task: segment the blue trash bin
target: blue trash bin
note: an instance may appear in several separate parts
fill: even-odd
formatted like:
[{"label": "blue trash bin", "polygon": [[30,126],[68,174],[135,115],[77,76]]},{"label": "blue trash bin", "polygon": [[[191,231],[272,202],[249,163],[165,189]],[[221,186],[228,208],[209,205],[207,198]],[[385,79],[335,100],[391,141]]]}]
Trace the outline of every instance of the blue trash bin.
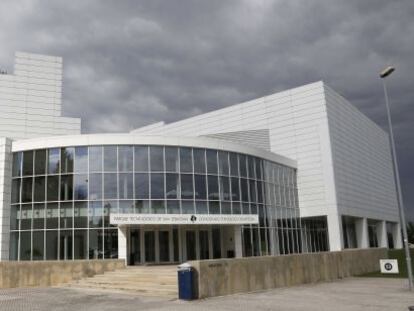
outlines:
[{"label": "blue trash bin", "polygon": [[194,270],[189,263],[185,263],[179,266],[178,267],[178,283],[179,295],[179,299],[184,300],[190,300],[194,299],[193,284],[193,278]]}]

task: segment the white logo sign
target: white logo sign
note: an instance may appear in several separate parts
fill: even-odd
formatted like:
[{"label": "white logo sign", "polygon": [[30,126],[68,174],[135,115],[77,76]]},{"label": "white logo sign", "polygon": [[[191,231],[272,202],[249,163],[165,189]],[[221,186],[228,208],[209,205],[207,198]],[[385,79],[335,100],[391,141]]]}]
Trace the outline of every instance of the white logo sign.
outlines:
[{"label": "white logo sign", "polygon": [[399,272],[398,265],[398,261],[394,259],[381,259],[380,261],[381,273],[391,273],[398,274]]},{"label": "white logo sign", "polygon": [[110,214],[110,223],[115,225],[138,224],[165,224],[169,225],[205,224],[254,224],[259,224],[258,215],[216,215],[194,214]]}]

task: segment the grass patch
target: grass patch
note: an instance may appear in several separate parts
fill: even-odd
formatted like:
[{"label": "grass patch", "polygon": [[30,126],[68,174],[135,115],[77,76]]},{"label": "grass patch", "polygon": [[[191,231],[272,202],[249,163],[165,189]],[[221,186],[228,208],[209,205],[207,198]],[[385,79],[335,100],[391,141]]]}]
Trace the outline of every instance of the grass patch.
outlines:
[{"label": "grass patch", "polygon": [[[391,259],[397,259],[398,261],[399,273],[397,274],[383,274],[379,271],[369,273],[361,275],[363,277],[372,277],[393,278],[406,278],[408,277],[407,272],[407,268],[405,254],[405,250],[403,249],[399,249],[397,250],[389,250],[388,253],[388,258]],[[414,249],[410,249],[411,258],[413,258],[414,256]],[[414,271],[414,262],[412,259],[411,266],[412,264],[412,268]]]}]

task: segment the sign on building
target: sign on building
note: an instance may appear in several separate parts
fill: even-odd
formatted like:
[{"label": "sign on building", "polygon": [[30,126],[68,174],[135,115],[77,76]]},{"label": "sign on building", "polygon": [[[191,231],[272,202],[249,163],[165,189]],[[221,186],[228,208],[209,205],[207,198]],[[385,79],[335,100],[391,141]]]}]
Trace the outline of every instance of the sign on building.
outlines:
[{"label": "sign on building", "polygon": [[381,273],[389,273],[398,274],[399,272],[398,265],[398,261],[394,259],[381,259],[380,262]]}]

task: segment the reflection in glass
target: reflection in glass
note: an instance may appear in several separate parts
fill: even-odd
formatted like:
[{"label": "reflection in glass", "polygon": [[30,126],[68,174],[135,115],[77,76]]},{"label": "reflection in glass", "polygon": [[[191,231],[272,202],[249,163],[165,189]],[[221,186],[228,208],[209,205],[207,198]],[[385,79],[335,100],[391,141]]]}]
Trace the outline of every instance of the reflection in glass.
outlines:
[{"label": "reflection in glass", "polygon": [[151,146],[150,149],[150,161],[151,171],[163,171],[164,169],[164,164],[163,147],[155,146]]},{"label": "reflection in glass", "polygon": [[248,184],[248,180],[243,178],[240,179],[241,191],[241,195],[242,201],[247,202],[249,201]]},{"label": "reflection in glass", "polygon": [[73,226],[73,207],[72,202],[68,203],[60,203],[60,228],[71,229]]},{"label": "reflection in glass", "polygon": [[217,151],[215,150],[208,150],[210,149],[206,150],[207,166],[207,170],[208,174],[216,174],[218,173],[217,158]]},{"label": "reflection in glass", "polygon": [[125,201],[121,200],[119,202],[119,213],[130,214],[134,212],[134,201],[128,201],[130,200]]},{"label": "reflection in glass", "polygon": [[57,229],[58,227],[58,222],[59,212],[58,203],[47,203],[46,208],[46,228],[49,229]]},{"label": "reflection in glass", "polygon": [[135,146],[134,154],[135,156],[135,164],[134,162],[135,167],[135,171],[140,172],[147,172],[149,167],[148,160],[148,147],[144,146]]},{"label": "reflection in glass", "polygon": [[248,158],[247,156],[248,164],[248,174],[249,178],[253,178],[257,177],[255,175],[255,159],[253,157],[249,156]]},{"label": "reflection in glass", "polygon": [[217,201],[209,201],[209,213],[212,214],[220,214],[220,203]]},{"label": "reflection in glass", "polygon": [[170,214],[180,214],[180,210],[179,201],[175,200],[167,200],[167,213]]},{"label": "reflection in glass", "polygon": [[61,151],[61,173],[71,173],[73,172],[74,152],[74,148],[62,148]]},{"label": "reflection in glass", "polygon": [[20,178],[18,179],[13,179],[12,182],[12,188],[11,201],[12,205],[14,203],[19,203],[20,201],[20,188],[21,180]]},{"label": "reflection in glass", "polygon": [[89,227],[91,228],[95,228],[102,227],[103,225],[103,212],[102,201],[92,201],[94,202],[89,202],[88,214],[89,218]]},{"label": "reflection in glass", "polygon": [[118,213],[118,202],[116,201],[105,201],[104,204],[104,226],[107,227],[116,227],[116,225],[111,225],[110,222],[110,215]]},{"label": "reflection in glass", "polygon": [[232,214],[231,207],[231,203],[229,202],[221,202],[221,213],[224,214]]},{"label": "reflection in glass", "polygon": [[12,205],[10,209],[10,230],[18,230],[19,228],[19,223],[21,218],[20,205]]},{"label": "reflection in glass", "polygon": [[35,153],[35,174],[38,175],[42,175],[46,174],[46,150],[36,150]]},{"label": "reflection in glass", "polygon": [[73,175],[62,175],[61,178],[61,185],[60,200],[63,201],[68,200],[72,200],[73,196]]},{"label": "reflection in glass", "polygon": [[32,202],[32,184],[33,178],[31,177],[27,177],[29,178],[23,178],[22,181],[22,202]]},{"label": "reflection in glass", "polygon": [[165,159],[166,171],[171,172],[178,172],[179,170],[178,152],[178,148],[174,147],[165,147]]},{"label": "reflection in glass", "polygon": [[92,172],[102,172],[103,159],[102,156],[103,148],[99,146],[100,147],[89,147],[89,170]]},{"label": "reflection in glass", "polygon": [[181,147],[180,150],[180,171],[183,172],[189,173],[193,172],[192,152],[192,149],[190,148]]},{"label": "reflection in glass", "polygon": [[240,195],[239,178],[235,177],[231,177],[231,196],[233,201],[240,201],[241,198]]},{"label": "reflection in glass", "polygon": [[59,246],[60,244],[59,251],[59,258],[62,260],[67,260],[72,259],[73,239],[72,240],[73,233],[72,235],[72,230],[60,230],[59,233]]},{"label": "reflection in glass", "polygon": [[33,207],[33,229],[44,229],[45,227],[45,204],[43,203],[39,203],[41,204],[34,204]]},{"label": "reflection in glass", "polygon": [[247,160],[245,155],[241,154],[239,154],[239,164],[240,176],[243,177],[247,177]]},{"label": "reflection in glass", "polygon": [[21,207],[21,213],[20,230],[30,230],[32,226],[32,205],[30,204],[23,204]]},{"label": "reflection in glass", "polygon": [[178,198],[179,188],[179,179],[178,174],[168,173],[166,175],[166,198],[169,199],[176,199]]},{"label": "reflection in glass", "polygon": [[102,246],[103,242],[102,236],[103,234],[102,230],[92,229],[93,230],[89,230],[89,259],[102,259],[103,257],[103,249],[102,251],[103,244]]},{"label": "reflection in glass", "polygon": [[46,231],[46,248],[45,246],[46,252],[46,260],[57,260],[58,256],[58,231]]},{"label": "reflection in glass", "polygon": [[33,151],[25,151],[23,154],[23,176],[29,176],[33,175]]},{"label": "reflection in glass", "polygon": [[235,153],[231,153],[229,154],[230,168],[230,172],[231,176],[235,176],[237,177],[239,176],[238,159],[238,155]]},{"label": "reflection in glass", "polygon": [[194,207],[194,201],[190,200],[183,200],[182,203],[182,214],[193,214],[195,212]]},{"label": "reflection in glass", "polygon": [[28,232],[21,232],[20,235],[20,260],[26,261],[27,260],[31,260],[31,233],[30,231]]},{"label": "reflection in glass", "polygon": [[152,213],[157,214],[165,214],[166,210],[165,209],[165,205],[163,200],[155,200],[151,201],[151,207]]},{"label": "reflection in glass", "polygon": [[117,174],[115,173],[105,173],[104,176],[104,198],[107,199],[116,199],[118,195],[117,192]]},{"label": "reflection in glass", "polygon": [[131,146],[119,146],[118,149],[118,170],[121,172],[131,172],[133,169],[133,147]]},{"label": "reflection in glass", "polygon": [[160,173],[152,173],[151,176],[151,199],[163,199],[164,197],[164,174]]},{"label": "reflection in glass", "polygon": [[146,214],[150,213],[150,201],[146,200],[138,200],[136,201],[135,202],[135,207],[134,212],[140,214]]},{"label": "reflection in glass", "polygon": [[74,259],[86,259],[88,258],[87,253],[87,241],[88,243],[87,234],[87,230],[74,230]]},{"label": "reflection in glass", "polygon": [[87,228],[88,226],[88,206],[87,208],[88,203],[84,201],[80,201],[80,202],[75,201],[74,204],[74,228]]},{"label": "reflection in glass", "polygon": [[60,169],[59,165],[60,161],[60,151],[57,147],[56,149],[49,149],[48,152],[48,173],[51,174],[55,174],[59,173],[59,169]]},{"label": "reflection in glass", "polygon": [[219,151],[218,155],[219,165],[219,174],[228,176],[229,174],[229,166],[228,157],[228,153],[223,151]]},{"label": "reflection in glass", "polygon": [[22,164],[22,152],[16,152],[18,153],[13,153],[13,161],[12,176],[15,177],[21,176]]},{"label": "reflection in glass", "polygon": [[80,173],[87,173],[88,171],[88,148],[86,147],[76,147],[75,150],[75,172]]},{"label": "reflection in glass", "polygon": [[80,174],[82,175],[74,175],[74,199],[77,200],[86,200],[88,197],[88,175]]},{"label": "reflection in glass", "polygon": [[41,231],[34,231],[33,234],[33,241],[32,260],[43,260],[44,258],[44,236],[45,232],[43,230]]},{"label": "reflection in glass", "polygon": [[197,215],[198,214],[208,214],[208,206],[206,201],[195,201],[195,206]]},{"label": "reflection in glass", "polygon": [[187,174],[181,174],[181,198],[184,199],[193,199],[194,195],[193,191],[193,175]]},{"label": "reflection in glass", "polygon": [[89,176],[89,196],[90,200],[97,200],[102,199],[102,173],[91,173]]},{"label": "reflection in glass", "polygon": [[203,200],[207,199],[206,179],[206,176],[204,175],[194,175],[195,187],[195,198],[198,199],[203,199]]},{"label": "reflection in glass", "polygon": [[119,173],[119,199],[133,199],[133,174],[131,173]]},{"label": "reflection in glass", "polygon": [[149,198],[149,177],[148,173],[136,173],[135,176],[135,197],[138,199],[145,199]]},{"label": "reflection in glass", "polygon": [[117,147],[115,146],[104,146],[104,171],[107,172],[116,172],[117,170]]},{"label": "reflection in glass", "polygon": [[202,174],[206,174],[206,166],[205,149],[199,149],[195,148],[193,149],[194,165],[194,172],[197,173]]},{"label": "reflection in glass", "polygon": [[45,201],[46,185],[46,181],[45,177],[41,176],[43,177],[35,177],[34,182],[34,201],[37,202],[41,202]]},{"label": "reflection in glass", "polygon": [[218,180],[218,176],[208,175],[208,198],[211,200],[218,200],[219,198]]},{"label": "reflection in glass", "polygon": [[227,177],[221,176],[219,177],[220,185],[220,199],[225,201],[229,201],[230,199],[230,191],[229,178]]},{"label": "reflection in glass", "polygon": [[115,229],[105,229],[104,234],[104,248],[105,252],[104,254],[104,258],[109,259],[114,259],[118,258],[118,231]]}]

